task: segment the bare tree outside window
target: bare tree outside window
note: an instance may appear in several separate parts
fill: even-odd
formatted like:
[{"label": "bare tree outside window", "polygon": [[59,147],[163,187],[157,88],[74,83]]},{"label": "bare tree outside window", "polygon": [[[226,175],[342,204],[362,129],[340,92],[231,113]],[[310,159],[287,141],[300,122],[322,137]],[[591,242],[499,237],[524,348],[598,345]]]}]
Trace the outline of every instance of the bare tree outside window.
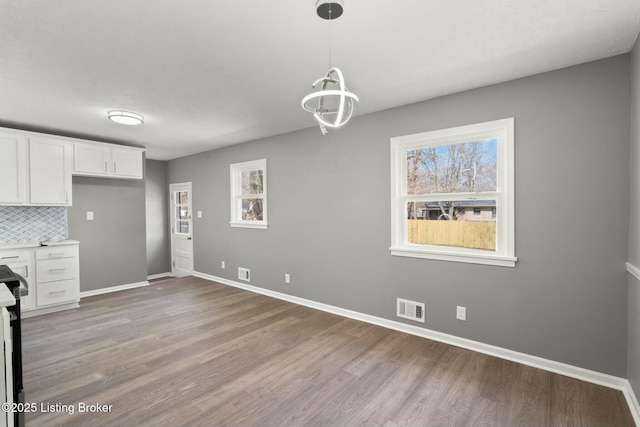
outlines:
[{"label": "bare tree outside window", "polygon": [[242,171],[242,184],[241,190],[242,194],[263,194],[263,170],[252,170],[250,171]]},{"label": "bare tree outside window", "polygon": [[[407,151],[407,194],[412,195],[441,194],[488,192],[496,191],[497,173],[497,140],[492,138],[487,140],[420,148]],[[458,204],[454,201],[439,201],[438,205],[440,212],[436,219],[445,220],[455,220]],[[416,208],[408,210],[409,218],[415,218]],[[435,219],[430,217],[424,219]]]},{"label": "bare tree outside window", "polygon": [[266,159],[261,159],[239,163],[230,164],[231,217],[230,226],[237,227],[261,229],[268,229],[267,216],[267,163]]},{"label": "bare tree outside window", "polygon": [[[264,187],[263,170],[242,171],[242,176],[241,191],[243,195],[262,195]],[[263,220],[263,207],[262,198],[242,198],[242,220],[260,221]]]},{"label": "bare tree outside window", "polygon": [[515,255],[514,152],[514,117],[498,120],[424,132],[391,138],[391,255],[398,256],[501,266],[514,267],[517,260]]}]

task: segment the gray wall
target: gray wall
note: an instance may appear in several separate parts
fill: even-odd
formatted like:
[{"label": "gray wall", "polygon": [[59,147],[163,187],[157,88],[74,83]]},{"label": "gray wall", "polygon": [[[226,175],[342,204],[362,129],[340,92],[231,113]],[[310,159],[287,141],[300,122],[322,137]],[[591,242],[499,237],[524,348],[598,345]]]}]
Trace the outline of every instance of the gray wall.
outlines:
[{"label": "gray wall", "polygon": [[[147,276],[146,259],[145,216],[145,180],[126,180],[99,178],[73,177],[73,206],[68,209],[69,239],[80,240],[80,291],[87,291],[145,281]],[[86,211],[94,212],[94,221],[86,221]]]},{"label": "gray wall", "polygon": [[[625,55],[355,118],[344,128],[323,137],[317,127],[169,161],[168,182],[193,181],[194,210],[203,210],[203,218],[194,220],[195,271],[236,280],[238,266],[250,268],[252,285],[394,320],[396,297],[426,302],[426,328],[614,375],[625,377],[627,357],[627,281],[626,270],[628,225],[630,97],[629,56]],[[516,268],[507,268],[390,256],[390,179],[389,154],[391,137],[510,117],[516,117],[516,254],[519,258]],[[230,228],[229,223],[229,163],[267,158],[269,230]],[[467,306],[467,322],[455,320],[456,305]],[[292,284],[284,284],[284,273],[291,273]],[[227,269],[220,269],[221,260],[226,260]]]},{"label": "gray wall", "polygon": [[[637,268],[640,268],[640,42],[637,41],[631,56],[632,99],[631,110],[631,184],[629,240],[629,262]],[[627,376],[634,390],[635,395],[640,397],[640,281],[629,273],[628,308],[629,313],[628,322],[628,367]]]},{"label": "gray wall", "polygon": [[147,252],[147,275],[163,274],[171,271],[169,230],[168,203],[167,163],[163,161],[159,161],[147,159],[145,163],[146,167],[145,173],[146,195],[146,230]]}]

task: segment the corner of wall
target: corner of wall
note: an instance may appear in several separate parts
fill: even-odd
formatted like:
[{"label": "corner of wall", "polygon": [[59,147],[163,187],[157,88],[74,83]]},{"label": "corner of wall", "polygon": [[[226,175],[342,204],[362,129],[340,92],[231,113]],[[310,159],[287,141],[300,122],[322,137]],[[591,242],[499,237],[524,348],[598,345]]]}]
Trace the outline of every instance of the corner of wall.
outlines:
[{"label": "corner of wall", "polygon": [[628,341],[627,364],[627,378],[631,388],[630,393],[633,398],[632,400],[636,407],[636,412],[640,414],[640,406],[636,397],[640,395],[640,268],[627,262],[627,269],[629,273],[628,286]]},{"label": "corner of wall", "polygon": [[[628,333],[627,344],[627,377],[633,394],[640,397],[640,220],[638,220],[640,213],[640,168],[640,121],[638,117],[640,110],[640,36],[636,41],[631,53],[630,69],[631,79],[631,96],[630,165],[631,169],[630,176],[631,181],[629,203],[630,208],[628,256],[627,270],[629,274],[628,285],[627,329]],[[635,399],[637,412],[640,408]]]}]

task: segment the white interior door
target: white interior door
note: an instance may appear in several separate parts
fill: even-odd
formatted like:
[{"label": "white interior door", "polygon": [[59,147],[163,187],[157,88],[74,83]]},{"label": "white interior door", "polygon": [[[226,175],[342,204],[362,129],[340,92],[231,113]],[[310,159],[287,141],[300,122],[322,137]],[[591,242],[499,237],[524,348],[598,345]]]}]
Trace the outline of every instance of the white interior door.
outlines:
[{"label": "white interior door", "polygon": [[193,272],[192,210],[192,186],[190,182],[188,183],[170,184],[171,236],[172,275],[176,277],[190,276]]}]

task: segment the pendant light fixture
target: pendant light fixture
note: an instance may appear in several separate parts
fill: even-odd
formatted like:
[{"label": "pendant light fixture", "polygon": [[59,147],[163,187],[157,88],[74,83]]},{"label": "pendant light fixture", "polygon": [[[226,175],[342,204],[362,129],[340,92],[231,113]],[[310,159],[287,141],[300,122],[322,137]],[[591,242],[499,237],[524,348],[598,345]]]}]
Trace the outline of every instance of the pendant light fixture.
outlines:
[{"label": "pendant light fixture", "polygon": [[[325,75],[312,84],[312,88],[319,86],[320,90],[305,96],[302,100],[302,107],[313,115],[318,122],[323,135],[328,133],[327,127],[334,128],[340,127],[347,123],[353,114],[354,103],[359,101],[358,97],[347,89],[343,74],[338,68],[331,66],[331,32],[330,35],[330,67]],[[331,21],[341,16],[343,12],[343,0],[317,0],[316,5],[316,12],[320,18]]]}]

